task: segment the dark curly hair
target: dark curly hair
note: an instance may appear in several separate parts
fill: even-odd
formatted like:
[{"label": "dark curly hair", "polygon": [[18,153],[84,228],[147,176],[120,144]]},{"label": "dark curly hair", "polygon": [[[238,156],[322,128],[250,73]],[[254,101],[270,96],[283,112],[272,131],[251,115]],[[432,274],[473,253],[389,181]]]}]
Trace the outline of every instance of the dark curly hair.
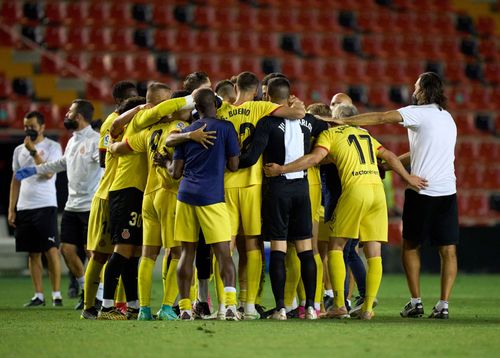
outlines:
[{"label": "dark curly hair", "polygon": [[444,85],[442,80],[438,74],[434,72],[424,72],[419,77],[419,88],[418,104],[420,105],[436,103],[441,109],[447,109],[447,98],[444,93]]}]

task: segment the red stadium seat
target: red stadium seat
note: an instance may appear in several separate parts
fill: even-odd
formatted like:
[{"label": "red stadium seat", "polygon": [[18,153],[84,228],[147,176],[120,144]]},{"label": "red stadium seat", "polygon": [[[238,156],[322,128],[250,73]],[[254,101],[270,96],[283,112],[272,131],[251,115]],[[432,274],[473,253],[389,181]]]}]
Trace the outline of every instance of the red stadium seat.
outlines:
[{"label": "red stadium seat", "polygon": [[361,44],[363,53],[369,57],[374,58],[380,58],[385,57],[385,54],[382,45],[383,36],[372,34],[374,35],[367,35],[362,38]]},{"label": "red stadium seat", "polygon": [[[108,87],[102,83],[95,85],[90,83],[86,83],[86,98],[90,100],[97,100],[101,101],[106,100],[109,98],[109,90],[105,87]],[[61,107],[59,110],[62,111]]]},{"label": "red stadium seat", "polygon": [[256,23],[253,29],[261,31],[265,31],[271,33],[279,30],[279,26],[277,26],[277,19],[278,9],[269,8],[267,9],[261,9],[257,11]]},{"label": "red stadium seat", "polygon": [[400,56],[410,60],[420,60],[425,58],[422,41],[420,36],[410,35],[404,35],[401,44],[401,49]]},{"label": "red stadium seat", "polygon": [[460,44],[457,38],[453,37],[445,39],[441,42],[442,57],[448,61],[447,63],[454,62],[459,62],[464,60],[464,56],[460,49]]},{"label": "red stadium seat", "polygon": [[101,26],[101,24],[106,23],[108,19],[110,16],[106,2],[100,1],[102,2],[95,2],[91,3],[88,12],[88,17],[85,21],[90,24],[94,24],[97,26]]},{"label": "red stadium seat", "polygon": [[40,62],[40,71],[44,74],[59,74],[59,73],[61,66],[59,58],[57,56],[55,60],[53,57],[48,57],[44,55],[41,55]]},{"label": "red stadium seat", "polygon": [[374,85],[369,88],[368,97],[368,103],[372,106],[378,108],[387,108],[391,106],[391,103],[389,97],[389,90],[387,86],[383,85]]},{"label": "red stadium seat", "polygon": [[64,20],[65,23],[78,26],[82,26],[86,21],[88,17],[88,12],[89,2],[74,1],[76,2],[68,2],[66,6],[66,10]]},{"label": "red stadium seat", "polygon": [[240,7],[235,12],[233,20],[234,22],[228,25],[242,31],[248,31],[248,29],[256,29],[258,10],[250,8],[246,8]]},{"label": "red stadium seat", "polygon": [[327,34],[321,37],[321,48],[322,48],[324,52],[323,51],[324,56],[329,57],[345,57],[346,53],[343,50],[341,44],[340,38],[334,35],[330,34]]},{"label": "red stadium seat", "polygon": [[205,28],[209,28],[214,22],[215,17],[215,13],[214,8],[210,7],[207,7],[197,6],[194,11],[194,21],[197,27]]},{"label": "red stadium seat", "polygon": [[93,76],[97,78],[107,77],[106,76],[108,75],[108,71],[109,65],[108,67],[107,63],[109,60],[106,56],[96,54],[91,56],[89,62],[88,72]]},{"label": "red stadium seat", "polygon": [[174,14],[174,6],[167,4],[155,4],[153,11],[153,23],[164,28],[162,29],[165,30],[171,27],[178,25],[175,19]]},{"label": "red stadium seat", "polygon": [[367,61],[366,72],[366,80],[370,83],[377,83],[384,82],[387,80],[386,73],[386,68],[387,64],[385,61],[377,60]]},{"label": "red stadium seat", "polygon": [[451,83],[462,83],[467,81],[467,79],[465,75],[465,67],[463,62],[459,62],[451,61],[446,63],[445,74],[445,79]]},{"label": "red stadium seat", "polygon": [[256,57],[242,57],[240,60],[240,68],[242,72],[245,71],[249,71],[255,73],[260,79],[264,75],[261,68],[260,58]]},{"label": "red stadium seat", "polygon": [[466,163],[471,163],[478,159],[477,158],[479,154],[479,146],[477,143],[469,141],[458,142],[456,153],[456,158],[459,158],[460,161]]},{"label": "red stadium seat", "polygon": [[299,75],[299,78],[301,78],[312,83],[317,82],[319,79],[324,78],[323,65],[323,61],[315,59],[316,60],[302,60],[302,74]]},{"label": "red stadium seat", "polygon": [[293,81],[296,80],[302,80],[303,78],[303,73],[302,60],[301,60],[297,58],[291,58],[283,61],[281,67],[281,72],[286,75],[289,79]]},{"label": "red stadium seat", "polygon": [[229,79],[240,72],[239,60],[237,57],[227,56],[222,56],[220,59],[220,66],[221,76],[227,79]]},{"label": "red stadium seat", "polygon": [[[298,11],[296,22],[296,26],[301,26],[301,30],[299,32],[310,34],[314,34],[322,30],[324,26],[321,24],[319,24],[319,13],[315,9],[310,11]],[[287,12],[282,12],[285,13]]]},{"label": "red stadium seat", "polygon": [[479,150],[479,154],[478,159],[483,162],[486,163],[498,163],[498,159],[500,156],[500,144],[496,141],[492,141],[490,142],[484,142],[480,143]]},{"label": "red stadium seat", "polygon": [[210,31],[206,31],[200,30],[202,31],[198,31],[194,32],[195,36],[194,40],[196,45],[196,49],[201,52],[212,53],[213,49],[217,48],[217,34],[214,32]]},{"label": "red stadium seat", "polygon": [[44,11],[46,19],[47,19],[48,23],[53,24],[59,24],[63,22],[65,17],[65,3],[60,1],[50,1],[45,3],[45,7]]},{"label": "red stadium seat", "polygon": [[498,62],[500,59],[499,51],[500,49],[500,38],[496,38],[498,39],[484,39],[480,41],[479,46],[479,52],[482,58],[487,61],[494,62]]},{"label": "red stadium seat", "polygon": [[368,33],[380,33],[381,31],[381,26],[379,25],[378,18],[378,12],[368,11],[366,12],[362,12],[358,14],[357,19],[357,25],[359,29],[363,32]]},{"label": "red stadium seat", "polygon": [[494,34],[495,34],[495,26],[496,28],[495,20],[493,17],[487,16],[480,16],[479,18],[478,16],[476,28],[479,35],[484,36],[490,36]]},{"label": "red stadium seat", "polygon": [[16,24],[21,20],[22,16],[21,2],[17,1],[3,1],[0,6],[0,18],[2,23],[6,25],[12,25]]},{"label": "red stadium seat", "polygon": [[345,62],[341,60],[326,60],[323,65],[323,72],[325,77],[329,79],[330,82],[336,84],[341,83],[345,83],[347,79],[345,68]]},{"label": "red stadium seat", "polygon": [[176,66],[177,74],[183,77],[192,72],[200,70],[197,66],[197,60],[195,57],[191,56],[187,55],[189,56],[178,56],[176,59]]},{"label": "red stadium seat", "polygon": [[457,185],[461,190],[462,188],[469,189],[477,189],[481,188],[483,180],[483,171],[484,171],[482,166],[467,166],[461,168],[457,170]]},{"label": "red stadium seat", "polygon": [[317,34],[303,34],[301,37],[300,44],[303,54],[307,57],[315,57],[320,56],[325,52],[321,45],[321,37]]},{"label": "red stadium seat", "polygon": [[196,46],[195,37],[195,33],[192,31],[178,30],[176,34],[175,35],[175,50],[181,52],[191,52],[193,48],[197,47]]},{"label": "red stadium seat", "polygon": [[225,7],[219,7],[215,8],[214,18],[213,22],[210,26],[216,29],[222,29],[225,31],[230,31],[233,29],[237,29],[240,27],[236,23],[236,17],[238,13],[237,9],[224,6]]},{"label": "red stadium seat", "polygon": [[237,33],[224,31],[222,32],[215,33],[216,39],[215,47],[211,49],[212,52],[226,54],[231,53],[236,54],[240,53],[238,50],[238,38]]},{"label": "red stadium seat", "polygon": [[167,29],[156,29],[154,36],[154,46],[156,50],[165,51],[169,50],[173,50],[175,48],[176,44],[175,38],[176,32],[175,30]]},{"label": "red stadium seat", "polygon": [[115,28],[111,29],[110,34],[110,42],[111,40],[110,46],[111,50],[116,51],[126,51],[137,50],[137,46],[134,45],[133,38],[132,29],[124,27]]},{"label": "red stadium seat", "polygon": [[135,78],[141,80],[147,80],[154,79],[158,76],[158,72],[156,72],[155,65],[155,60],[153,55],[149,54],[145,55],[134,56],[130,58],[133,76]]},{"label": "red stadium seat", "polygon": [[101,27],[95,26],[91,28],[89,34],[89,48],[93,51],[107,51],[110,47],[110,38],[109,29]]},{"label": "red stadium seat", "polygon": [[497,85],[500,84],[500,64],[498,63],[486,63],[484,66],[484,76],[486,80],[489,84]]},{"label": "red stadium seat", "polygon": [[12,89],[10,81],[7,79],[3,73],[0,73],[0,98],[4,99],[10,96],[12,92]]},{"label": "red stadium seat", "polygon": [[345,32],[345,29],[338,23],[337,18],[337,12],[330,10],[331,11],[325,10],[327,11],[320,11],[317,16],[317,22],[320,27],[319,31],[324,32],[331,34],[335,33],[336,34],[341,34]]},{"label": "red stadium seat", "polygon": [[500,166],[492,166],[488,165],[485,170],[484,173],[482,180],[483,178],[483,184],[485,188],[490,189],[498,190],[499,187],[500,189]]},{"label": "red stadium seat", "polygon": [[217,79],[221,80],[221,73],[219,65],[219,58],[215,56],[206,54],[206,55],[201,56],[198,62],[199,70],[203,71],[207,73],[211,79],[217,80]]},{"label": "red stadium seat", "polygon": [[134,24],[135,23],[132,17],[130,3],[126,2],[117,2],[119,3],[114,3],[110,5],[109,12],[110,15],[107,21],[114,25],[122,28],[126,28],[126,27]]},{"label": "red stadium seat", "polygon": [[68,30],[66,43],[64,47],[66,51],[78,51],[87,49],[88,44],[89,40],[89,28],[72,26],[68,28]]},{"label": "red stadium seat", "polygon": [[121,79],[125,76],[129,77],[132,71],[132,60],[130,55],[114,55],[109,58],[109,64],[106,60],[106,67],[110,66],[109,67],[109,71],[107,77],[109,77],[115,82]]},{"label": "red stadium seat", "polygon": [[485,133],[477,129],[475,125],[474,112],[461,112],[463,113],[452,114],[457,126],[459,136],[466,135],[471,135],[476,136],[485,135]]},{"label": "red stadium seat", "polygon": [[281,50],[277,33],[258,33],[256,53],[265,56],[284,56],[284,52]]},{"label": "red stadium seat", "polygon": [[45,32],[44,41],[48,49],[58,49],[63,47],[66,41],[65,37],[63,33],[63,28],[58,26],[48,26],[45,28]]},{"label": "red stadium seat", "polygon": [[403,55],[402,44],[403,41],[401,37],[397,36],[386,36],[382,39],[381,46],[381,52],[379,56],[386,59],[393,59]]},{"label": "red stadium seat", "polygon": [[254,53],[256,50],[258,46],[258,38],[256,33],[252,32],[245,31],[245,32],[240,33],[238,43],[238,51],[241,53]]},{"label": "red stadium seat", "polygon": [[366,77],[366,62],[362,60],[350,60],[346,62],[345,72],[347,77],[347,82],[350,84],[359,84],[363,83]]}]

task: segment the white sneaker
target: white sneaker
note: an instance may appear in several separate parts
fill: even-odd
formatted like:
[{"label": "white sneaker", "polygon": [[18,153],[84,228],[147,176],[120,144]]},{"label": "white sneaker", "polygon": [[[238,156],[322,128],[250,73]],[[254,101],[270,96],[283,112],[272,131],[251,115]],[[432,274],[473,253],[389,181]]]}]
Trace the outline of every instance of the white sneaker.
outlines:
[{"label": "white sneaker", "polygon": [[282,309],[275,311],[272,315],[268,317],[269,319],[278,320],[287,320],[286,312],[285,308],[282,308]]},{"label": "white sneaker", "polygon": [[219,309],[219,311],[217,313],[216,320],[218,320],[225,321],[226,319],[226,310],[223,310]]},{"label": "white sneaker", "polygon": [[306,320],[314,320],[318,319],[317,313],[313,306],[308,306],[306,310],[305,317]]}]

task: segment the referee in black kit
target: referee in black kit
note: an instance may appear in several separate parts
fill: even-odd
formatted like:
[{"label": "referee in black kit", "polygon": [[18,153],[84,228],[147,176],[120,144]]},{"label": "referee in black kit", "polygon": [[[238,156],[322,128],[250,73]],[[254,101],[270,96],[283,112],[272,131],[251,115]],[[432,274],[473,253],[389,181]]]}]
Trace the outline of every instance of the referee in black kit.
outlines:
[{"label": "referee in black kit", "polygon": [[[308,181],[305,170],[271,178],[265,178],[262,189],[262,203],[263,239],[271,241],[271,252],[269,268],[272,288],[276,303],[276,312],[270,317],[279,320],[286,320],[286,314],[284,299],[284,290],[286,278],[285,259],[287,248],[287,241],[294,241],[301,264],[301,274],[304,284],[306,295],[306,319],[316,319],[317,315],[314,309],[314,300],[317,274],[312,247],[312,233],[311,210]],[[264,163],[278,163],[282,165],[293,161],[310,152],[311,146],[311,138],[318,136],[320,132],[328,128],[326,123],[318,120],[312,115],[307,114],[303,119],[291,120],[270,116],[264,117],[258,123],[251,144],[240,157],[240,168],[248,167],[256,163],[261,154],[263,154]],[[288,107],[290,101],[297,101],[295,97],[290,97],[290,84],[286,78],[274,78],[268,84],[267,91],[270,101]]]}]

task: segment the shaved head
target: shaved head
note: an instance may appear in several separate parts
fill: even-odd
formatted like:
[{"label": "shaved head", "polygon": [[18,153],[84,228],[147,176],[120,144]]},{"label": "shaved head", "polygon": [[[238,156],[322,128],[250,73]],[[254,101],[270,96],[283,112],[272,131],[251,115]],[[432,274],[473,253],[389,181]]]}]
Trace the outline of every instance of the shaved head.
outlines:
[{"label": "shaved head", "polygon": [[352,100],[347,94],[343,93],[337,93],[332,97],[330,105],[331,110],[333,111],[336,105],[343,104],[353,105],[352,104]]}]

